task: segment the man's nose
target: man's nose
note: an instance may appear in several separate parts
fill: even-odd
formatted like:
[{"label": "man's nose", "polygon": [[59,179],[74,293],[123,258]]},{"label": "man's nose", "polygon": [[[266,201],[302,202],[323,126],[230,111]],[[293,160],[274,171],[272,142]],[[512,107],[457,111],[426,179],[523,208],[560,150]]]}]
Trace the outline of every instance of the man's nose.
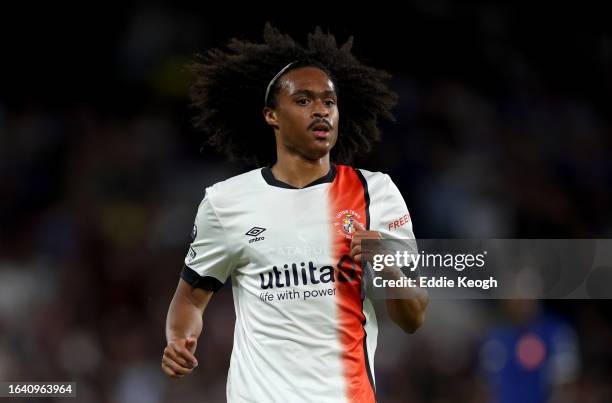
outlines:
[{"label": "man's nose", "polygon": [[322,100],[316,100],[313,104],[313,106],[312,113],[314,117],[326,117],[330,114],[328,109]]}]

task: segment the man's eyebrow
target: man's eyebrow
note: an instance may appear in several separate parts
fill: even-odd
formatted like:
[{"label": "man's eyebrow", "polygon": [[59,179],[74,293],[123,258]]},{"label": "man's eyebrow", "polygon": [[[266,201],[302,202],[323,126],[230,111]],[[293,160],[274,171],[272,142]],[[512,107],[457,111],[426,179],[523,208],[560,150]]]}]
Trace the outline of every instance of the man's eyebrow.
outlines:
[{"label": "man's eyebrow", "polygon": [[304,89],[299,89],[294,92],[295,93],[290,94],[290,96],[304,96],[302,95],[313,97],[319,96],[324,97],[335,97],[337,93],[333,90],[328,90],[318,93],[310,90]]}]

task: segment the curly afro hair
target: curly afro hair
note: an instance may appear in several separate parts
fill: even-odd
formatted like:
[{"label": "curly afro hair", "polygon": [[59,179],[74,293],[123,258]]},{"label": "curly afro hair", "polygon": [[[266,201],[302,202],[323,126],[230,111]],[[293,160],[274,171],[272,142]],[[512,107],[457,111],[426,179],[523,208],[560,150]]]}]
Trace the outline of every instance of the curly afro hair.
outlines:
[{"label": "curly afro hair", "polygon": [[329,75],[336,88],[340,113],[338,140],[331,152],[331,160],[337,163],[350,163],[355,155],[364,154],[370,151],[374,142],[380,139],[379,119],[394,121],[391,109],[396,103],[397,95],[388,88],[386,83],[390,78],[389,73],[364,65],[351,52],[353,37],[341,46],[338,46],[335,37],[317,27],[314,32],[309,34],[306,48],[267,23],[264,30],[263,43],[244,41],[235,38],[230,40],[226,50],[216,49],[209,50],[206,55],[197,55],[189,67],[195,78],[189,91],[192,104],[198,111],[193,120],[194,127],[205,134],[205,145],[212,145],[232,159],[239,160],[259,166],[273,163],[276,158],[275,140],[262,115],[262,107],[267,106],[274,107],[279,89],[279,78],[272,86],[265,106],[264,101],[267,87],[272,79],[283,67],[296,60],[302,61],[287,69],[283,74],[299,66],[310,65],[320,68]]}]

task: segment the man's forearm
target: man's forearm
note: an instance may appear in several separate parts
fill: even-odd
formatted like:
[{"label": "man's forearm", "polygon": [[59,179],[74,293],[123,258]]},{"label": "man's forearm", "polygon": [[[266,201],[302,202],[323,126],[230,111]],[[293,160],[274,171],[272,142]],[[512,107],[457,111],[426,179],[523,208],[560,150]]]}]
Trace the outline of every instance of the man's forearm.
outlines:
[{"label": "man's forearm", "polygon": [[198,338],[202,330],[203,314],[212,295],[212,291],[206,291],[193,287],[183,279],[181,279],[171,302],[166,321],[166,331],[167,345],[164,350],[161,367],[168,376],[175,378],[179,378],[191,373],[198,364],[195,354]]},{"label": "man's forearm", "polygon": [[166,338],[168,341],[181,338],[193,337],[198,338],[202,330],[203,322],[202,316],[203,310],[192,302],[188,297],[180,295],[175,295],[170,305],[166,323]]},{"label": "man's forearm", "polygon": [[[425,313],[428,302],[428,293],[423,289],[415,287],[409,288],[391,288],[387,289],[386,302],[387,311],[391,319],[407,333],[413,333],[421,326],[425,318]],[[382,278],[388,280],[397,280],[405,275],[397,268],[389,267],[382,270]]]}]

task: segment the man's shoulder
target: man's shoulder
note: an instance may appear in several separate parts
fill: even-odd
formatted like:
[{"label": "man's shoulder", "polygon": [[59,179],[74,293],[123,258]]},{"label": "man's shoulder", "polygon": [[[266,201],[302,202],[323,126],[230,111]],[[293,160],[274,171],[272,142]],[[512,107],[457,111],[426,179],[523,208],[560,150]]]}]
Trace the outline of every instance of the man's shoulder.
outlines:
[{"label": "man's shoulder", "polygon": [[374,186],[384,185],[390,183],[391,179],[388,174],[378,171],[372,171],[360,168],[355,167],[351,167],[351,169],[354,169],[357,173],[361,175],[369,186],[373,185]]},{"label": "man's shoulder", "polygon": [[225,191],[243,188],[246,184],[250,184],[259,183],[255,180],[261,179],[261,168],[257,168],[241,174],[236,175],[221,181],[217,182],[210,186],[210,189],[221,191]]},{"label": "man's shoulder", "polygon": [[219,199],[234,198],[237,196],[253,191],[255,187],[260,186],[262,181],[261,168],[257,168],[247,172],[233,176],[224,180],[217,182],[206,188],[206,196],[209,198]]}]

